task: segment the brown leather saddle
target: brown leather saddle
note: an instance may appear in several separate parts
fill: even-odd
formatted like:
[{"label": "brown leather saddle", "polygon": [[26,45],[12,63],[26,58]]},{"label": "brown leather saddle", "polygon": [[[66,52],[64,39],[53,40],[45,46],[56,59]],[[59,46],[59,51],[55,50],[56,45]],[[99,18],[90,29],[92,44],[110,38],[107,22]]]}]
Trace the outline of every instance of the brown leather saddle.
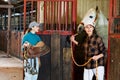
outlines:
[{"label": "brown leather saddle", "polygon": [[25,54],[24,52],[24,57],[29,58],[39,57],[45,55],[50,52],[50,48],[42,41],[38,42],[35,46],[32,46],[26,47],[25,51],[27,52]]}]

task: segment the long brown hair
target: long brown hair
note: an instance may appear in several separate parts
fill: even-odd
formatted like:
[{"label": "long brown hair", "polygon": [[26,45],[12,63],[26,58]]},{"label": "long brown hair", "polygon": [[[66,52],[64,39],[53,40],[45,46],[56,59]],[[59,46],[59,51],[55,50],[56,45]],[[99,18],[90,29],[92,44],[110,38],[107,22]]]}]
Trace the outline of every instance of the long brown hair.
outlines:
[{"label": "long brown hair", "polygon": [[29,33],[32,29],[33,28],[28,28],[25,32],[25,34]]}]

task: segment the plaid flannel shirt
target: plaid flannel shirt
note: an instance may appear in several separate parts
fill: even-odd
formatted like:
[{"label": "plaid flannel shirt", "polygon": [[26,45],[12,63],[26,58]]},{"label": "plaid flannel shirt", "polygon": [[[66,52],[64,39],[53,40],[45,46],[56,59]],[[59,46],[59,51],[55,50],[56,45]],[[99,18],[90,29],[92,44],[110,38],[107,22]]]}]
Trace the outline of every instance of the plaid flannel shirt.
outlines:
[{"label": "plaid flannel shirt", "polygon": [[[92,35],[92,36],[87,38],[86,41],[85,45],[84,43],[85,53],[85,58],[86,62],[87,60],[95,55],[103,54],[104,56],[103,57],[98,59],[98,66],[104,66],[105,64],[105,57],[107,53],[107,51],[101,37],[97,35]],[[84,67],[87,69],[92,69],[96,67],[96,61],[92,60]]]}]

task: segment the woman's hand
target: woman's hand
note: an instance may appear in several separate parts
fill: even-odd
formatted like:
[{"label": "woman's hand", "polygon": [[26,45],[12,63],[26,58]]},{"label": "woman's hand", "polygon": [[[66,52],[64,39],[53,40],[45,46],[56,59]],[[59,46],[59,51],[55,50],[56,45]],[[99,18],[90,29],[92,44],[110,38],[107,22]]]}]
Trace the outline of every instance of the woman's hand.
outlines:
[{"label": "woman's hand", "polygon": [[100,55],[93,56],[92,59],[96,61],[97,60],[102,57],[103,57],[103,54],[98,54]]},{"label": "woman's hand", "polygon": [[70,40],[76,44],[77,46],[78,44],[78,43],[75,39],[75,37],[77,34],[73,35],[70,37]]},{"label": "woman's hand", "polygon": [[99,56],[93,56],[92,59],[96,61],[99,59]]},{"label": "woman's hand", "polygon": [[75,39],[75,36],[73,34],[70,38],[70,39],[73,43]]},{"label": "woman's hand", "polygon": [[25,47],[31,46],[30,45],[30,43],[28,42],[26,42],[22,45]]}]

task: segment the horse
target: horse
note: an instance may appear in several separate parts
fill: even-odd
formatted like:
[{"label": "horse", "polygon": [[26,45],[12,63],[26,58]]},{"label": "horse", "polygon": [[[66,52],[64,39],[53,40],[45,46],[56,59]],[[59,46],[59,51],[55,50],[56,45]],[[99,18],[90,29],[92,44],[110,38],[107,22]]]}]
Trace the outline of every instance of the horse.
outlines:
[{"label": "horse", "polygon": [[76,34],[75,39],[80,43],[79,47],[78,45],[75,45],[74,48],[72,44],[73,51],[72,49],[73,53],[73,55],[74,59],[73,57],[74,63],[75,63],[79,66],[83,66],[80,64],[82,64],[86,63],[84,59],[85,54],[84,54],[83,50],[84,46],[83,48],[84,39],[85,39],[87,34],[85,32],[83,29],[85,25],[89,23],[93,23],[93,24],[95,27],[97,34],[102,37],[104,43],[106,48],[108,48],[108,22],[107,18],[103,15],[102,11],[98,9],[98,7],[94,8],[92,8],[89,10],[88,11],[85,15],[77,28],[77,36]]}]

